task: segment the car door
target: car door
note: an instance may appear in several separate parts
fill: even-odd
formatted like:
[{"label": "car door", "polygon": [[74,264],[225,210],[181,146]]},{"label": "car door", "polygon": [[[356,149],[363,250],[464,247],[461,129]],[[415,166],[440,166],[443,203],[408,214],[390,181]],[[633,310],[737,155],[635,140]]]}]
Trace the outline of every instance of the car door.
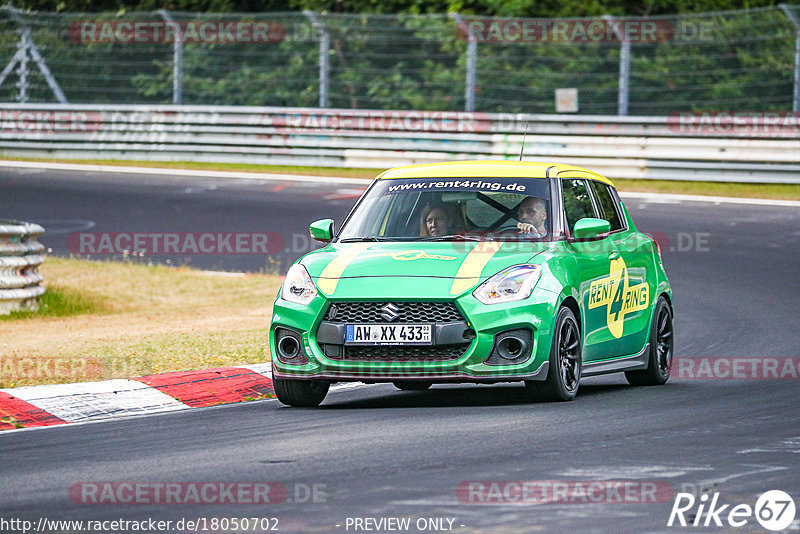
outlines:
[{"label": "car door", "polygon": [[[582,241],[568,240],[565,246],[576,262],[576,285],[580,294],[584,345],[583,354],[584,361],[596,361],[615,357],[619,355],[619,340],[609,329],[609,303],[619,285],[620,273],[617,264],[618,253],[609,237]],[[571,172],[558,174],[561,184],[563,207],[563,216],[571,235],[577,220],[587,217],[599,217],[595,202],[589,188],[589,180],[586,173]]]},{"label": "car door", "polygon": [[641,351],[648,338],[650,317],[651,297],[654,290],[655,268],[650,240],[634,228],[630,228],[622,212],[618,196],[612,187],[598,181],[590,181],[590,186],[601,217],[611,223],[610,237],[616,250],[620,253],[619,266],[622,270],[621,283],[617,291],[610,311],[617,325],[611,332],[619,338],[619,354],[624,355],[636,354]]}]

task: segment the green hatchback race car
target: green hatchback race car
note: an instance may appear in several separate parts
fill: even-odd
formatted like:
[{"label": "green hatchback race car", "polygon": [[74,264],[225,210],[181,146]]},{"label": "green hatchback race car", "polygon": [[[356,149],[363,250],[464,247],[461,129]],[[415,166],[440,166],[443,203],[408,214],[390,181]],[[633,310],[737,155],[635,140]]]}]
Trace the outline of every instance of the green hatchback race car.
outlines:
[{"label": "green hatchback race car", "polygon": [[277,399],[290,406],[317,406],[325,397],[331,383],[346,381],[371,383],[390,382],[402,390],[422,390],[436,383],[474,383],[523,382],[529,399],[566,401],[575,398],[581,377],[622,371],[632,385],[662,385],[669,379],[673,350],[673,312],[671,291],[656,242],[637,230],[611,181],[596,173],[569,165],[502,161],[465,161],[402,167],[383,172],[368,186],[337,233],[330,218],[310,225],[311,237],[328,245],[305,255],[290,267],[275,303],[270,331],[273,383]]}]

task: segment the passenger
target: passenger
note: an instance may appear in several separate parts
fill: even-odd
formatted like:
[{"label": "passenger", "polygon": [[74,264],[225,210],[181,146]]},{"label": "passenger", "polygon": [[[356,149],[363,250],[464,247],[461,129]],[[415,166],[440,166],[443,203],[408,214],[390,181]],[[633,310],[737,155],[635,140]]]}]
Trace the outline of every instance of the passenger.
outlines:
[{"label": "passenger", "polygon": [[544,237],[547,232],[546,228],[547,210],[547,200],[536,197],[526,197],[521,203],[518,209],[518,220],[517,227],[521,233],[527,234],[533,237]]},{"label": "passenger", "polygon": [[446,206],[442,204],[435,203],[433,204],[427,204],[422,211],[420,219],[420,236],[441,236],[453,233],[455,224],[452,216]]}]

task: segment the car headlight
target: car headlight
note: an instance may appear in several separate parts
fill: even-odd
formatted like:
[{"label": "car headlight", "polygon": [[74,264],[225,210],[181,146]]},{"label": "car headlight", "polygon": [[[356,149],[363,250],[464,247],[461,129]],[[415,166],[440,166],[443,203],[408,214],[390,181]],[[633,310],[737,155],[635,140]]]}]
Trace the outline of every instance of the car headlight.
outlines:
[{"label": "car headlight", "polygon": [[494,304],[522,300],[529,297],[541,273],[541,267],[537,265],[529,265],[525,264],[510,267],[489,278],[474,291],[473,295],[484,304]]},{"label": "car headlight", "polygon": [[300,304],[308,304],[317,294],[317,290],[305,267],[300,264],[293,264],[288,271],[282,287],[282,298],[287,301]]}]

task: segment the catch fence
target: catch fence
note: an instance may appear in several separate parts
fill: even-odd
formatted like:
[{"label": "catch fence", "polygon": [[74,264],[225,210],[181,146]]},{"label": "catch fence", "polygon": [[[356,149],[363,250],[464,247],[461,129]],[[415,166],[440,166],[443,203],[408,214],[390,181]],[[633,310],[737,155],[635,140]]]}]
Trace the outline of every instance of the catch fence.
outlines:
[{"label": "catch fence", "polygon": [[303,12],[226,14],[172,12],[72,13],[25,12],[6,6],[0,9],[0,96],[1,102],[95,104],[161,104],[314,107],[326,108],[517,113],[664,116],[683,111],[800,111],[800,5],[784,5],[780,7],[665,17],[573,19],[516,19],[450,15],[362,15]]}]

